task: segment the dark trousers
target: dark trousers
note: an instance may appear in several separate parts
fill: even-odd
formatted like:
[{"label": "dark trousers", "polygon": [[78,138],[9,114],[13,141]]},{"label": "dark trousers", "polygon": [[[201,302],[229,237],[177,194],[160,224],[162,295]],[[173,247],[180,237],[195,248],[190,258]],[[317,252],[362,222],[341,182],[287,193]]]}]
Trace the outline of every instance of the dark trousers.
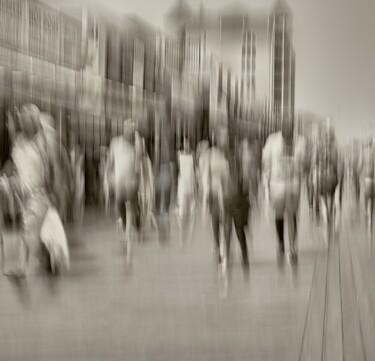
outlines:
[{"label": "dark trousers", "polygon": [[353,179],[354,185],[354,189],[357,203],[360,199],[360,182],[359,175],[355,174],[354,174]]},{"label": "dark trousers", "polygon": [[[277,233],[279,245],[279,251],[282,253],[286,252],[285,251],[284,232],[284,217],[282,218],[278,218],[275,220]],[[293,238],[292,242],[295,242],[297,235],[297,215],[294,215],[292,225],[294,229],[293,230],[293,234],[294,240]]]},{"label": "dark trousers", "polygon": [[[249,207],[247,202],[247,209],[243,200],[240,205],[236,199],[235,203],[225,208],[224,215],[224,219],[220,218],[219,203],[215,197],[210,197],[210,206],[211,210],[213,233],[216,248],[218,252],[220,248],[220,225],[222,224],[224,233],[225,249],[225,254],[228,260],[230,253],[230,246],[232,230],[232,221],[234,224],[236,233],[241,249],[243,264],[247,266],[248,264],[248,252],[245,231],[245,227],[247,223],[243,220],[247,218]],[[246,215],[243,213],[246,212]]]},{"label": "dark trousers", "polygon": [[133,211],[135,219],[134,218],[135,224],[135,226],[138,230],[140,227],[140,209],[137,192],[136,194],[131,197],[132,198],[122,197],[117,200],[117,205],[119,214],[121,218],[124,230],[126,227],[126,202],[129,201],[131,202],[132,211]]}]

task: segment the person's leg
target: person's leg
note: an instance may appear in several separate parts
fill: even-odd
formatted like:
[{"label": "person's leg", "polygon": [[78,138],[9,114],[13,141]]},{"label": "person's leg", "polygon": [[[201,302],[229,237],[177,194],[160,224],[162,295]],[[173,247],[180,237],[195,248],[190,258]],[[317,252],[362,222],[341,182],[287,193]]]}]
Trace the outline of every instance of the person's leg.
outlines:
[{"label": "person's leg", "polygon": [[308,202],[310,210],[310,213],[313,208],[313,195],[312,186],[311,177],[307,176],[306,179],[306,187]]},{"label": "person's leg", "polygon": [[244,269],[248,269],[249,268],[249,264],[248,253],[247,243],[244,225],[240,223],[235,221],[234,224],[237,237],[240,244],[242,256],[243,265]]},{"label": "person's leg", "polygon": [[288,215],[288,231],[289,235],[290,253],[292,260],[295,260],[297,256],[297,241],[296,243],[297,237],[297,215],[296,213],[292,213]]},{"label": "person's leg", "polygon": [[3,274],[4,274],[5,266],[5,259],[4,242],[3,236],[0,232],[0,249],[1,265],[1,269]]},{"label": "person's leg", "polygon": [[319,212],[321,219],[321,224],[323,236],[323,239],[326,245],[328,244],[328,235],[327,231],[328,227],[328,215],[327,200],[327,196],[324,195],[320,195],[319,200]]},{"label": "person's leg", "polygon": [[224,236],[220,245],[221,253],[222,260],[221,265],[222,289],[222,297],[227,297],[229,278],[228,269],[230,258],[230,248],[232,228],[232,216],[227,210],[225,212],[223,223],[223,230]]},{"label": "person's leg", "polygon": [[230,255],[231,236],[232,234],[232,223],[233,219],[231,214],[228,212],[226,212],[224,218],[223,228],[224,234],[224,241],[222,245],[222,255],[224,259],[225,259],[227,264],[229,263]]},{"label": "person's leg", "polygon": [[181,247],[183,245],[185,236],[186,234],[186,220],[187,216],[186,211],[186,200],[185,195],[179,195],[178,206],[178,216],[179,228],[180,232],[179,235],[180,239],[179,239]]},{"label": "person's leg", "polygon": [[333,233],[335,222],[335,196],[336,190],[339,191],[338,187],[335,187],[328,195],[327,203],[328,211],[328,236],[329,241],[332,241]]},{"label": "person's leg", "polygon": [[[219,217],[215,216],[217,215],[212,215],[212,225],[214,241],[214,245],[216,252],[220,255],[220,224]],[[219,259],[221,259],[221,258],[219,255]]]},{"label": "person's leg", "polygon": [[215,254],[217,257],[219,263],[221,262],[220,247],[220,222],[219,205],[217,199],[215,199],[211,197],[210,200],[210,206],[211,214],[212,226],[214,241],[214,248]]},{"label": "person's leg", "polygon": [[192,241],[193,237],[194,230],[195,224],[195,219],[196,211],[194,206],[196,205],[194,198],[193,200],[193,196],[192,194],[189,198],[188,205],[189,223],[189,233],[188,235],[189,239],[189,243]]},{"label": "person's leg", "polygon": [[137,201],[135,199],[131,200],[127,200],[125,204],[126,214],[126,221],[125,232],[126,244],[127,254],[126,252],[128,266],[129,265],[131,265],[132,259],[132,233],[133,225],[135,224],[136,220],[136,216],[135,214],[137,205]]},{"label": "person's leg", "polygon": [[285,253],[284,238],[284,217],[279,217],[275,219],[276,228],[278,240],[278,249],[279,253],[283,254]]},{"label": "person's leg", "polygon": [[125,232],[126,226],[127,217],[126,216],[126,204],[124,199],[120,198],[116,200],[119,219],[121,222],[121,227],[123,232]]},{"label": "person's leg", "polygon": [[40,246],[41,243],[40,236],[41,229],[48,209],[49,204],[47,196],[43,194],[36,194],[24,204],[22,211],[22,232],[19,247],[19,265],[14,269],[16,270],[10,272],[9,275],[20,276],[24,276],[29,265],[31,249],[33,251],[33,255],[39,256]]},{"label": "person's leg", "polygon": [[336,234],[338,234],[340,226],[342,213],[342,193],[343,191],[342,184],[340,184],[338,192],[340,194],[335,194],[334,201],[334,208],[333,212],[334,216],[334,229]]},{"label": "person's leg", "polygon": [[365,220],[366,225],[366,229],[368,240],[370,240],[371,236],[371,217],[372,201],[370,196],[366,195],[365,196],[365,215],[366,219]]},{"label": "person's leg", "polygon": [[356,173],[354,177],[355,191],[357,205],[359,203],[360,199],[360,184],[359,177]]}]

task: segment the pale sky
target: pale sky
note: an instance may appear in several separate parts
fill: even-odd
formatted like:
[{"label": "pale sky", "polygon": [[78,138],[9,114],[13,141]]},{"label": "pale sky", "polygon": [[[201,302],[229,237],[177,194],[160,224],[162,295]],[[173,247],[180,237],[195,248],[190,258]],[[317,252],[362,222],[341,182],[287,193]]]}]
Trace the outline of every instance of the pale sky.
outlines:
[{"label": "pale sky", "polygon": [[[375,122],[375,22],[373,18],[375,14],[375,0],[287,0],[294,13],[294,44],[296,52],[296,108],[316,113],[323,116],[329,114],[332,118],[337,130],[337,134],[340,140],[345,141],[352,137],[363,137],[369,129],[369,122]],[[119,12],[136,13],[152,24],[162,28],[166,11],[172,6],[174,0],[94,0],[102,6],[109,6]],[[246,0],[242,3],[251,8],[269,9],[274,0]],[[207,0],[203,2],[207,8],[215,10],[234,2],[230,0]],[[191,6],[199,8],[200,0],[188,0]]]}]

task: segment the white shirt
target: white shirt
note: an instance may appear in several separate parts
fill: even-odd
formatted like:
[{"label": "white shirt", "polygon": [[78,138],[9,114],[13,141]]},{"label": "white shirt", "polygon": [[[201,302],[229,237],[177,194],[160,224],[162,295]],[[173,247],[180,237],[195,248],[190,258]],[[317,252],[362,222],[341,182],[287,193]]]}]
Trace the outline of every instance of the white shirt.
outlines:
[{"label": "white shirt", "polygon": [[180,166],[179,175],[179,180],[178,184],[179,190],[185,194],[192,194],[194,191],[194,184],[195,180],[194,171],[194,162],[192,154],[188,153],[189,154],[179,153],[179,168]]},{"label": "white shirt", "polygon": [[304,160],[306,155],[305,146],[305,140],[302,136],[298,136],[294,141],[294,148],[291,155],[287,155],[285,151],[285,144],[281,132],[271,134],[268,138],[263,151],[263,157],[264,171],[268,176],[271,186],[277,184],[299,186],[303,170]]},{"label": "white shirt", "polygon": [[135,151],[134,147],[121,136],[114,138],[110,144],[109,153],[109,161],[112,167],[112,170],[114,174],[115,188],[116,195],[119,195],[133,191],[138,188],[138,181],[136,172],[135,161]]},{"label": "white shirt", "polygon": [[209,185],[211,194],[216,196],[223,192],[223,187],[227,182],[227,178],[230,172],[229,165],[228,161],[220,150],[216,148],[213,148],[209,151],[208,156],[209,158],[207,162],[207,166],[205,172],[205,179],[210,183]]},{"label": "white shirt", "polygon": [[12,158],[16,167],[22,192],[29,196],[34,192],[44,187],[45,183],[45,172],[43,159],[37,146],[34,140],[28,140],[21,136],[15,142],[12,152]]}]

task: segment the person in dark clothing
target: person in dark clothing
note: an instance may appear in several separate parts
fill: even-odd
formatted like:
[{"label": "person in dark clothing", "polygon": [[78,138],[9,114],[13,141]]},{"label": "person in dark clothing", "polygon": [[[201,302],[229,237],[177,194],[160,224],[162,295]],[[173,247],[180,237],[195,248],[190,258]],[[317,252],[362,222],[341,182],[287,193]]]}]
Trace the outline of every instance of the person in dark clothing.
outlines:
[{"label": "person in dark clothing", "polygon": [[[223,264],[224,273],[226,273],[230,254],[230,244],[232,229],[232,222],[234,223],[235,229],[241,248],[244,272],[247,274],[249,270],[249,265],[247,245],[245,231],[250,207],[248,190],[245,184],[239,158],[234,154],[229,152],[228,147],[227,131],[223,129],[218,130],[217,145],[210,150],[208,165],[209,199],[215,245],[218,256],[218,261]],[[222,225],[224,230],[224,241],[221,245],[220,238],[220,225]]]}]

